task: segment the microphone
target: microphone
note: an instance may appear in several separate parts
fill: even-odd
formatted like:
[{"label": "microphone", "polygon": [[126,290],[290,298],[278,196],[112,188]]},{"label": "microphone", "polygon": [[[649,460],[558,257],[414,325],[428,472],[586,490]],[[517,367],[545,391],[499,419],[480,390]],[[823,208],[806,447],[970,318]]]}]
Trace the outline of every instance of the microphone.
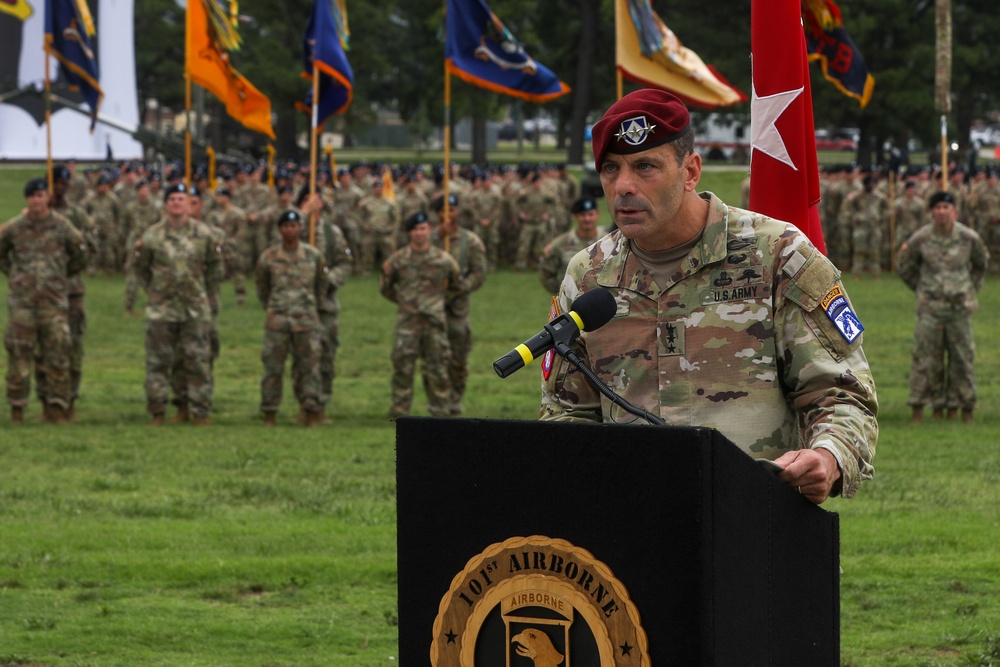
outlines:
[{"label": "microphone", "polygon": [[570,312],[560,315],[544,327],[542,331],[494,362],[493,366],[498,376],[504,379],[560,343],[568,343],[578,337],[581,331],[590,332],[602,327],[613,318],[617,309],[615,299],[607,289],[599,288],[584,293],[573,302]]}]

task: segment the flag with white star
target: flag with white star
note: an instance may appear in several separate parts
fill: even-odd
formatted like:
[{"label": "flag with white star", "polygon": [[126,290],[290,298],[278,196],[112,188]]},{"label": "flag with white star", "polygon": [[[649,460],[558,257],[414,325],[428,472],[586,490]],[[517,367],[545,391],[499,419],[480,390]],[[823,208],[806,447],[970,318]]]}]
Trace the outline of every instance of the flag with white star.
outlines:
[{"label": "flag with white star", "polygon": [[796,225],[822,252],[826,251],[818,214],[819,180],[808,61],[799,0],[751,0],[751,40],[752,62],[750,208],[755,211]]}]

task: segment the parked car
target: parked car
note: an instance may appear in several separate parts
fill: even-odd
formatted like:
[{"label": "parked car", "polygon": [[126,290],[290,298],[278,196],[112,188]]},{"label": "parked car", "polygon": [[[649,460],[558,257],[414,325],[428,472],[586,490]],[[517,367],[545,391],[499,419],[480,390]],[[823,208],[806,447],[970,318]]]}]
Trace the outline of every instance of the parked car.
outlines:
[{"label": "parked car", "polygon": [[817,129],[815,135],[816,147],[818,151],[856,151],[858,146],[856,138],[846,136],[839,134],[834,134],[827,130],[821,129]]}]

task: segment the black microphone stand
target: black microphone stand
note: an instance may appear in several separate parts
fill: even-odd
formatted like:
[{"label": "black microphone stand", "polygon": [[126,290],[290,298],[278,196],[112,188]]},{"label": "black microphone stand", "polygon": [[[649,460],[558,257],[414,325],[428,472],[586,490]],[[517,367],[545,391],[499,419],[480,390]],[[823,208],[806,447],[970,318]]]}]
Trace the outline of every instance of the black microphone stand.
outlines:
[{"label": "black microphone stand", "polygon": [[[570,341],[576,337],[575,335],[561,335],[557,332],[549,329],[548,324],[545,328],[553,336],[555,352],[583,373],[592,386],[613,403],[632,415],[643,419],[651,425],[660,426],[667,426],[666,422],[661,418],[632,404],[611,389],[585,364],[570,345]],[[570,333],[578,335],[578,330]]]}]

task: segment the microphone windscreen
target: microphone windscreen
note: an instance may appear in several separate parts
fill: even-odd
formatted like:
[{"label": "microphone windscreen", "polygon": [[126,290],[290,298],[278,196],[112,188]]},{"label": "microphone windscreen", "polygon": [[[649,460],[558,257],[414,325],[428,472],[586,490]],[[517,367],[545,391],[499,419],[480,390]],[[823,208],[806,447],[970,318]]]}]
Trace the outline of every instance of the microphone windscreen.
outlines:
[{"label": "microphone windscreen", "polygon": [[584,324],[583,331],[589,332],[598,329],[608,323],[614,316],[617,310],[616,300],[608,290],[601,288],[597,288],[584,293],[575,300],[571,306],[571,310],[577,313]]}]

